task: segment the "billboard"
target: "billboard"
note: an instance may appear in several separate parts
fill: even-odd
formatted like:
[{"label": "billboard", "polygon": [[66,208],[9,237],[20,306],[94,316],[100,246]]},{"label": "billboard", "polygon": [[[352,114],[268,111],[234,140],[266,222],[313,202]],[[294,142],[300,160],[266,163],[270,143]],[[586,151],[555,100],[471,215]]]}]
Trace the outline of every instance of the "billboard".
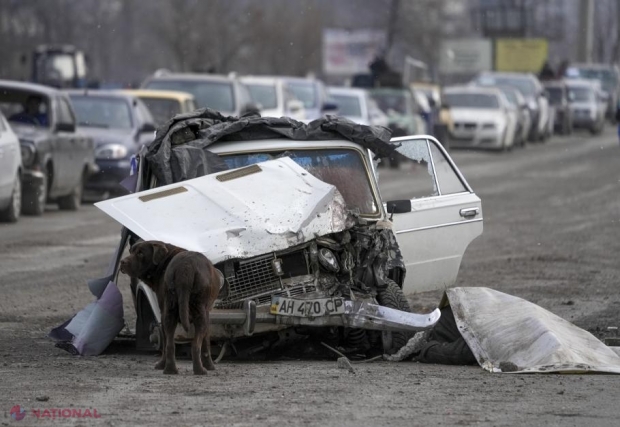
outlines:
[{"label": "billboard", "polygon": [[548,57],[548,43],[546,39],[538,38],[500,38],[495,40],[495,70],[499,71],[522,72],[528,72],[539,73]]},{"label": "billboard", "polygon": [[369,65],[375,57],[384,49],[386,41],[386,35],[384,31],[372,30],[359,30],[325,29],[323,32],[323,70],[325,74],[332,75],[349,75],[369,72]]},{"label": "billboard", "polygon": [[440,74],[473,74],[484,71],[488,71],[492,69],[492,44],[490,40],[486,39],[460,39],[458,40],[447,40],[442,43],[440,51],[439,70]]}]

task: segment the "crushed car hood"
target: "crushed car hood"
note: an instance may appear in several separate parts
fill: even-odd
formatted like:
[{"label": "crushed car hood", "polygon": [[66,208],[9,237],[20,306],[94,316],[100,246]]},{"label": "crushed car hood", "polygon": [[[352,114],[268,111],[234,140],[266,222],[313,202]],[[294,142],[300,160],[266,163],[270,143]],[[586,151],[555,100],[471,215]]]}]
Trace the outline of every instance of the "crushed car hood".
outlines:
[{"label": "crushed car hood", "polygon": [[214,263],[233,258],[247,258],[289,248],[320,236],[345,230],[353,225],[343,198],[335,187],[317,179],[289,158],[285,157],[246,167],[209,175],[97,203],[97,207],[145,240],[160,240],[186,249],[203,253]]}]

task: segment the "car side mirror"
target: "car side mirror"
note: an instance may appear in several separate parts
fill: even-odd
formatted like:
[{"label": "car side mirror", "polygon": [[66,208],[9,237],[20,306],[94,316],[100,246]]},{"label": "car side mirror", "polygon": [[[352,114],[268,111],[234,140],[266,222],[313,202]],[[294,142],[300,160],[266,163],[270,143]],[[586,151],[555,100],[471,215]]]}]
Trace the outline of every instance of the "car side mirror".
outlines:
[{"label": "car side mirror", "polygon": [[67,132],[72,133],[70,132],[75,132],[76,128],[76,127],[74,123],[64,123],[60,122],[56,124],[55,129],[58,132]]},{"label": "car side mirror", "polygon": [[387,212],[390,214],[394,214],[409,213],[412,209],[410,200],[393,200],[386,203]]},{"label": "car side mirror", "polygon": [[140,129],[139,132],[142,133],[149,133],[153,132],[157,130],[157,127],[152,123],[144,123]]},{"label": "car side mirror", "polygon": [[322,106],[321,111],[326,114],[332,113],[333,114],[337,113],[339,109],[339,105],[336,103],[332,101],[326,101]]}]

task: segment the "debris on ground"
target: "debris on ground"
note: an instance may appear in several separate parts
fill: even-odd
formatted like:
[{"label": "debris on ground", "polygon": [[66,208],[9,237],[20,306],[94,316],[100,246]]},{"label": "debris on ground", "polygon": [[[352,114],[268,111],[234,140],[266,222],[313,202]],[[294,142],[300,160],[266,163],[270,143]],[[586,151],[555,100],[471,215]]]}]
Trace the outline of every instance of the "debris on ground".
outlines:
[{"label": "debris on ground", "polygon": [[346,369],[351,373],[355,373],[355,371],[349,359],[348,358],[344,356],[337,359],[337,367],[340,369]]}]

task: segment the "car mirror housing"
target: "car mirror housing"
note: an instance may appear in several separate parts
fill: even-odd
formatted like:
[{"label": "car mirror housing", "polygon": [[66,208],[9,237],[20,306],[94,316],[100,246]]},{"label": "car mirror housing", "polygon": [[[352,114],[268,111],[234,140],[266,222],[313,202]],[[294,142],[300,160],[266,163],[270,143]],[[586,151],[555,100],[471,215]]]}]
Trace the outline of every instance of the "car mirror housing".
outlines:
[{"label": "car mirror housing", "polygon": [[412,209],[410,200],[404,199],[406,200],[395,200],[386,202],[387,212],[390,214],[394,214],[409,213]]},{"label": "car mirror housing", "polygon": [[74,123],[66,123],[60,122],[56,124],[55,129],[58,132],[75,132],[76,127]]}]

